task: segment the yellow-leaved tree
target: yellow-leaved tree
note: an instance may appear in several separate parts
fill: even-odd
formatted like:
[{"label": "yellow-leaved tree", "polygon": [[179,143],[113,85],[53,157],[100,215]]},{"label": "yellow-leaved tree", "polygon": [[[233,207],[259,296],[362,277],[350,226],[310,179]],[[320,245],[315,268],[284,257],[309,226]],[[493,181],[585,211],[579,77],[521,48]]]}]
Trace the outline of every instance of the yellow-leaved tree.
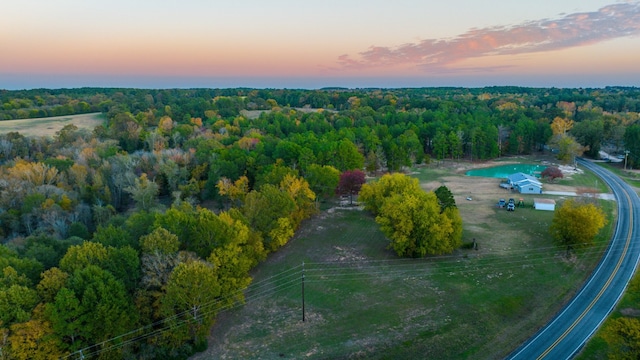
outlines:
[{"label": "yellow-leaved tree", "polygon": [[234,203],[240,202],[244,201],[244,198],[249,191],[249,180],[246,176],[242,176],[233,182],[229,179],[223,176],[218,182],[216,186],[220,195],[222,196],[226,196]]},{"label": "yellow-leaved tree", "polygon": [[609,359],[636,359],[640,358],[640,320],[636,318],[622,317],[621,318],[613,319],[607,322],[602,331],[602,335],[609,347]]},{"label": "yellow-leaved tree", "polygon": [[376,221],[390,240],[390,246],[399,256],[414,257],[420,257],[450,253],[461,245],[462,237],[462,220],[456,207],[455,202],[448,207],[443,207],[434,192],[424,192],[420,187],[417,179],[400,174],[385,175],[379,180],[373,183],[363,185],[360,194],[360,200],[365,203],[365,208],[369,209],[376,214]]},{"label": "yellow-leaved tree", "polygon": [[551,128],[553,133],[553,135],[566,135],[567,132],[572,128],[574,124],[573,120],[560,117],[556,117],[551,124]]},{"label": "yellow-leaved tree", "polygon": [[550,229],[551,234],[559,244],[567,246],[567,255],[571,249],[591,245],[596,236],[606,223],[606,219],[604,214],[601,209],[592,203],[581,203],[572,199],[568,199],[556,211]]}]

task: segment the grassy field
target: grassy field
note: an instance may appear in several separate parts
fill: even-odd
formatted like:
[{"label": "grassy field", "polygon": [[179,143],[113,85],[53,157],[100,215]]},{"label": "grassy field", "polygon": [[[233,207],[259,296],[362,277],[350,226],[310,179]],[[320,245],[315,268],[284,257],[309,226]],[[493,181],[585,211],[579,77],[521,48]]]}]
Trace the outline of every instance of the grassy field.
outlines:
[{"label": "grassy field", "polygon": [[78,129],[84,129],[91,131],[97,126],[105,123],[106,120],[103,113],[91,113],[84,114],[42,118],[38,118],[15,120],[10,120],[0,121],[0,133],[18,132],[25,136],[54,136],[56,132],[60,130],[67,125],[72,124],[78,127]]},{"label": "grassy field", "polygon": [[617,175],[632,186],[640,189],[640,172],[636,170],[623,169],[623,165],[620,163],[603,163],[600,165]]},{"label": "grassy field", "polygon": [[[548,320],[576,290],[598,261],[611,232],[611,221],[594,247],[578,252],[567,259],[565,249],[554,245],[547,232],[554,213],[533,210],[530,206],[511,213],[493,206],[501,191],[493,179],[482,185],[481,178],[471,179],[450,168],[422,168],[414,174],[427,189],[441,183],[451,187],[465,222],[464,242],[476,238],[479,244],[479,250],[462,249],[449,256],[420,259],[399,259],[386,248],[388,242],[369,213],[351,208],[329,210],[306,222],[293,240],[254,271],[254,283],[248,292],[246,305],[222,312],[212,330],[208,350],[193,358],[325,359],[387,359],[410,358],[457,359],[502,359]],[[463,200],[471,190],[456,188],[453,184],[471,182],[479,187],[472,202]],[[302,321],[302,279],[304,271],[305,322]],[[601,202],[608,212],[614,212],[613,202]]]}]

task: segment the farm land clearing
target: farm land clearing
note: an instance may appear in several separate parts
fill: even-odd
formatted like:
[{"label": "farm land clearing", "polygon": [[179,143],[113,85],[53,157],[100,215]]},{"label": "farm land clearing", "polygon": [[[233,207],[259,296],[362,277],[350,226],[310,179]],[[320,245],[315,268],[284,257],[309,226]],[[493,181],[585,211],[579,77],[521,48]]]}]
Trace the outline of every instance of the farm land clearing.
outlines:
[{"label": "farm land clearing", "polygon": [[[593,247],[576,251],[571,257],[566,258],[566,248],[555,246],[548,232],[554,212],[533,210],[533,195],[523,195],[499,188],[500,179],[464,176],[468,169],[513,163],[552,162],[552,158],[522,157],[482,163],[444,162],[414,169],[410,175],[417,177],[426,192],[445,184],[452,191],[464,222],[463,242],[467,245],[450,255],[420,259],[400,259],[387,248],[388,242],[369,213],[352,207],[329,207],[304,223],[292,241],[251,272],[255,282],[246,293],[246,304],[220,313],[211,333],[208,350],[193,357],[197,359],[214,358],[224,359],[245,358],[275,359],[324,358],[374,359],[401,358],[471,358],[494,359],[503,358],[550,319],[575,292],[598,262],[611,234],[615,207],[612,201],[598,200],[609,219]],[[581,187],[598,187],[602,192],[602,181],[590,173],[573,174],[555,183],[544,183],[544,190],[573,191]],[[495,206],[498,198],[523,198],[526,206],[510,213]],[[305,322],[302,321],[302,267],[305,277]],[[474,238],[480,246],[475,250],[468,246]],[[534,195],[561,201],[561,196]]]},{"label": "farm land clearing", "polygon": [[96,126],[105,124],[106,118],[103,113],[93,113],[41,118],[35,118],[15,120],[6,120],[0,121],[0,133],[18,132],[25,136],[43,136],[52,137],[65,126],[73,124],[80,130],[92,131]]}]

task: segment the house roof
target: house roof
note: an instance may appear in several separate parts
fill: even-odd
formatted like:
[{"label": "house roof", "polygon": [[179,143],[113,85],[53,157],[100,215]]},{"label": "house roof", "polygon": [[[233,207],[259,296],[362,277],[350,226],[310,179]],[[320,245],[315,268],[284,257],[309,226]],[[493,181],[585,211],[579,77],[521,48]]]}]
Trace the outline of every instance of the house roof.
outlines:
[{"label": "house roof", "polygon": [[538,179],[533,176],[519,172],[520,173],[515,173],[508,176],[508,179],[510,183],[514,184],[523,185],[528,183],[531,184],[536,185],[540,187],[542,186],[542,184]]}]

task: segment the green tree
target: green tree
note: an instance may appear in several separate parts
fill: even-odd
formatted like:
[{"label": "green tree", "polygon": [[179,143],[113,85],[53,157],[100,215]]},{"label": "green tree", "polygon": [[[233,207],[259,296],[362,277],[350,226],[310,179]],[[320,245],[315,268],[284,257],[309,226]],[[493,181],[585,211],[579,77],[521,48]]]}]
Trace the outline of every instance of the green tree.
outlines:
[{"label": "green tree", "polygon": [[456,206],[455,200],[450,190],[446,186],[442,185],[435,190],[435,194],[438,200],[438,202],[441,208],[441,212],[444,212],[444,210],[451,207],[455,208]]},{"label": "green tree", "polygon": [[344,139],[338,143],[334,156],[330,164],[334,166],[337,170],[343,171],[357,169],[362,169],[364,166],[364,157],[358,150],[357,146],[353,142],[348,139]]},{"label": "green tree", "polygon": [[434,152],[436,155],[436,159],[440,160],[444,159],[449,152],[449,144],[446,137],[444,133],[438,132],[434,138],[433,143]]},{"label": "green tree", "polygon": [[97,229],[93,236],[92,241],[99,243],[105,246],[120,247],[128,246],[137,247],[137,242],[133,240],[132,236],[130,234],[125,228],[110,224],[106,226],[99,225]]},{"label": "green tree", "polygon": [[71,274],[76,271],[91,265],[101,266],[108,256],[107,248],[103,244],[86,241],[79,245],[75,245],[70,247],[67,252],[60,261],[60,269]]},{"label": "green tree", "polygon": [[452,159],[459,159],[463,154],[463,148],[462,137],[458,132],[450,131],[447,137],[447,142],[450,150],[450,154]]},{"label": "green tree", "polygon": [[151,254],[155,253],[166,254],[175,254],[179,249],[180,243],[178,237],[162,227],[158,227],[151,233],[140,238],[140,246],[143,253]]},{"label": "green tree", "polygon": [[599,119],[597,120],[586,120],[576,123],[570,133],[575,137],[576,141],[584,146],[586,155],[596,159],[598,158],[605,132],[604,129],[604,122]]},{"label": "green tree", "polygon": [[316,199],[320,199],[325,200],[335,195],[335,191],[340,179],[340,172],[335,168],[328,165],[323,165],[312,164],[306,169],[304,177],[309,184],[310,189],[317,195]]},{"label": "green tree", "polygon": [[216,313],[221,307],[216,300],[220,295],[221,288],[217,281],[217,277],[213,266],[203,261],[189,261],[178,265],[171,274],[166,286],[166,294],[162,299],[162,311],[167,320],[166,321],[169,331],[165,332],[169,344],[179,345],[186,341],[197,343],[205,340]]},{"label": "green tree", "polygon": [[101,268],[110,272],[117,279],[122,283],[129,294],[132,294],[136,289],[141,276],[140,262],[138,252],[130,246],[120,247],[121,248],[109,247],[108,249],[106,258],[102,264]]},{"label": "green tree", "polygon": [[268,184],[261,187],[259,191],[252,191],[246,196],[244,204],[241,211],[249,226],[252,230],[257,232],[263,240],[265,249],[273,251],[288,241],[288,236],[285,240],[285,235],[293,233],[292,221],[279,219],[289,219],[291,215],[296,209],[296,203],[287,193],[272,185]]},{"label": "green tree", "polygon": [[163,214],[158,214],[155,221],[154,226],[163,228],[176,235],[180,241],[180,249],[193,249],[194,245],[193,234],[193,230],[196,225],[195,211],[189,203],[184,202],[178,205],[174,205]]},{"label": "green tree", "polygon": [[581,156],[584,151],[584,147],[577,142],[575,138],[570,135],[555,135],[550,142],[551,146],[558,148],[557,159],[562,161],[566,163],[574,163],[576,157]]},{"label": "green tree", "polygon": [[36,291],[23,285],[14,284],[6,288],[0,287],[0,323],[7,326],[17,322],[25,322],[29,320],[31,316],[31,312],[40,300]]},{"label": "green tree", "polygon": [[220,218],[223,222],[227,223],[231,230],[230,236],[228,236],[225,243],[215,248],[207,259],[213,266],[220,285],[221,305],[227,304],[230,305],[235,301],[244,301],[244,295],[242,291],[252,282],[248,272],[257,262],[249,245],[250,231],[241,221],[233,219],[228,213],[221,213]]},{"label": "green tree", "polygon": [[580,203],[572,199],[568,199],[556,211],[550,229],[551,234],[558,243],[567,247],[567,253],[573,248],[583,247],[592,244],[596,236],[606,223],[606,219],[601,209],[590,203]]},{"label": "green tree", "polygon": [[625,149],[629,151],[627,159],[627,166],[636,167],[640,164],[640,124],[632,124],[625,129],[624,136],[624,143]]},{"label": "green tree", "polygon": [[135,327],[137,320],[136,313],[133,309],[131,299],[127,296],[124,285],[110,273],[93,265],[89,265],[74,272],[69,279],[66,287],[62,288],[56,296],[54,302],[45,305],[45,317],[50,321],[55,332],[64,342],[63,348],[72,351],[107,340]]}]

